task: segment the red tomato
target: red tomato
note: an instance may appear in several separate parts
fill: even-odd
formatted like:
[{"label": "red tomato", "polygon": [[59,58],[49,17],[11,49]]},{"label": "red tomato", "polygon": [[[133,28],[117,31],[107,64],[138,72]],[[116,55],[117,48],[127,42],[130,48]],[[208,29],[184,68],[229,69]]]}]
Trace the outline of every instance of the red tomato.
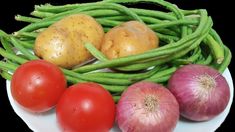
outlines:
[{"label": "red tomato", "polygon": [[48,62],[41,60],[35,60],[22,64],[14,73],[11,82],[11,92],[14,99],[21,105],[28,110],[32,112],[43,112],[48,110],[55,106],[66,88],[66,81],[65,77],[61,71],[58,67]]},{"label": "red tomato", "polygon": [[95,83],[79,83],[68,88],[63,95],[59,101],[57,105],[56,110],[57,119],[59,123],[64,130],[64,131],[73,132],[107,132],[112,128],[115,118],[115,103],[110,93],[107,91],[101,86]]}]

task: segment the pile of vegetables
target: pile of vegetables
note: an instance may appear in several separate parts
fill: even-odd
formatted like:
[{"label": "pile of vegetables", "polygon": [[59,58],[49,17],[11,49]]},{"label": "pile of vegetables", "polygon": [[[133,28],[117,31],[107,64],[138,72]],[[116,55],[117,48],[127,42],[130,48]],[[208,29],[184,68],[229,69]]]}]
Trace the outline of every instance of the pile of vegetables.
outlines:
[{"label": "pile of vegetables", "polygon": [[[30,111],[43,112],[57,105],[57,116],[60,124],[67,130],[95,130],[106,131],[112,127],[114,121],[115,111],[114,100],[117,104],[116,116],[119,127],[124,131],[167,131],[173,130],[179,118],[179,113],[188,119],[198,121],[209,120],[223,111],[229,101],[229,89],[226,81],[221,74],[227,67],[231,60],[231,52],[223,43],[216,31],[212,28],[213,22],[211,17],[207,15],[207,11],[203,9],[193,10],[184,10],[171,3],[161,0],[105,0],[97,2],[56,6],[48,4],[35,6],[35,10],[28,16],[17,15],[15,19],[19,21],[28,22],[29,24],[13,34],[8,34],[0,29],[0,37],[3,48],[0,48],[0,53],[5,59],[0,61],[1,76],[8,80],[12,80],[12,93],[16,101]],[[162,7],[165,11],[152,10],[148,9],[132,8],[131,4],[148,3]],[[50,98],[51,93],[58,89],[50,88],[58,82],[61,84],[55,98],[48,101],[41,98]],[[101,112],[97,118],[97,122],[92,122],[93,113],[87,110],[91,106]],[[41,85],[43,76],[42,72],[51,76],[46,78],[49,85]],[[36,98],[42,101],[43,106],[39,106],[29,101]],[[33,94],[35,86],[40,90],[39,94],[24,96],[24,94]],[[91,122],[91,125],[80,126],[74,122]],[[27,88],[28,92],[23,93],[18,89],[30,84]],[[99,106],[103,104],[107,106],[107,111],[102,111]],[[29,69],[36,74],[22,74]],[[22,84],[21,77],[30,80]],[[96,102],[92,95],[96,96],[101,102]],[[76,100],[69,106],[65,106],[72,100]],[[27,66],[36,64],[40,65],[29,68]],[[25,98],[28,102],[24,103],[20,98]],[[210,98],[215,94],[216,100]],[[54,72],[48,71],[49,66]],[[88,93],[84,96],[80,92]],[[67,118],[65,112],[70,114]],[[84,115],[80,121],[81,113]],[[139,116],[145,112],[145,116]],[[97,90],[91,91],[92,87]],[[81,102],[82,98],[87,100]],[[85,111],[78,110],[79,107]],[[101,118],[107,116],[111,118]],[[69,88],[65,90],[68,84]],[[77,105],[76,101],[81,103]]]},{"label": "pile of vegetables", "polygon": [[[109,91],[114,94],[113,98],[118,99],[119,97],[118,93],[120,93],[128,86],[140,80],[145,80],[165,84],[171,75],[179,66],[187,64],[202,64],[211,66],[218,70],[222,73],[230,62],[231,58],[230,50],[223,44],[219,36],[212,27],[212,19],[207,14],[206,10],[201,9],[197,10],[183,10],[165,1],[157,0],[125,0],[123,1],[108,0],[100,2],[79,4],[72,4],[60,6],[45,5],[35,6],[35,10],[31,14],[36,17],[29,17],[17,15],[15,20],[29,22],[30,24],[11,35],[0,31],[1,41],[4,49],[0,48],[0,54],[8,60],[6,61],[1,61],[0,64],[2,71],[1,73],[4,78],[10,79],[11,75],[7,71],[14,71],[19,65],[31,60],[40,58],[29,52],[33,49],[35,40],[38,34],[43,31],[47,27],[68,15],[80,13],[89,15],[95,18],[97,22],[103,26],[105,32],[109,31],[111,28],[129,20],[135,20],[146,23],[157,35],[160,41],[160,47],[148,51],[141,54],[133,55],[125,57],[109,60],[95,48],[87,43],[85,46],[90,53],[99,60],[99,63],[85,65],[68,70],[69,69],[61,68],[68,82],[73,83],[90,81],[99,83]],[[134,4],[142,2],[147,2],[159,5],[169,10],[169,12],[165,12],[154,10],[131,8],[128,8],[121,4]],[[128,73],[116,72],[118,73],[102,72],[92,72],[106,68],[112,68],[124,71],[137,71],[142,70],[143,72]],[[20,55],[18,51],[22,53]]]}]

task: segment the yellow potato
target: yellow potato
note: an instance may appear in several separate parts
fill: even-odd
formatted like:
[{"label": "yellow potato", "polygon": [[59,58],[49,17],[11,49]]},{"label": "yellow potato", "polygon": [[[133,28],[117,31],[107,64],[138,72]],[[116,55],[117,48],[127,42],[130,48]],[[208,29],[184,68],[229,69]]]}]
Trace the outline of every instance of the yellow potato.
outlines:
[{"label": "yellow potato", "polygon": [[36,39],[34,49],[35,54],[43,59],[65,68],[71,68],[75,66],[85,62],[91,59],[92,55],[85,49],[84,44],[85,42],[89,42],[93,44],[97,49],[100,49],[102,40],[104,35],[103,29],[101,25],[95,21],[95,19],[90,16],[82,14],[77,14],[66,17],[55,23],[39,34]]},{"label": "yellow potato", "polygon": [[159,40],[155,33],[149,28],[144,24],[137,21],[130,21],[113,28],[105,34],[101,49],[102,53],[104,53],[105,54],[107,58],[111,59],[132,55],[139,54],[151,49],[157,48],[159,44]]}]

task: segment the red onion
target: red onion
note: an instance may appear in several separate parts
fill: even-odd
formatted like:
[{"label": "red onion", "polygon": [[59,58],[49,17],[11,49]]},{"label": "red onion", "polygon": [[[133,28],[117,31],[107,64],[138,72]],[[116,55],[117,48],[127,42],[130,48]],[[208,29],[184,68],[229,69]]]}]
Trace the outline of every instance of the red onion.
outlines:
[{"label": "red onion", "polygon": [[179,118],[179,106],[177,101],[170,91],[161,85],[149,82],[140,82],[132,85],[123,93],[117,105],[117,123],[120,129],[124,132],[170,132],[174,129]]},{"label": "red onion", "polygon": [[208,66],[193,64],[187,65],[180,68],[173,74],[168,83],[168,87],[175,96],[180,106],[180,112],[182,116],[188,119],[195,121],[202,121],[209,120],[221,113],[226,107],[229,101],[230,95],[229,87],[224,77],[216,70]]}]

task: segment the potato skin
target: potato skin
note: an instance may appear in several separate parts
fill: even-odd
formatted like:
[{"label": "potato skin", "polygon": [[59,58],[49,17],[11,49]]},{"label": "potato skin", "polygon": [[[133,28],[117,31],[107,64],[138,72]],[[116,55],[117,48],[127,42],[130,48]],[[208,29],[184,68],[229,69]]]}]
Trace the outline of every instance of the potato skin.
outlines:
[{"label": "potato skin", "polygon": [[90,16],[83,14],[76,14],[68,16],[53,24],[45,30],[38,35],[35,42],[34,50],[35,54],[43,59],[48,61],[61,67],[67,68],[71,68],[84,62],[92,58],[92,55],[88,52],[84,46],[84,42],[89,42],[93,44],[97,49],[100,49],[104,33],[103,29],[101,25],[95,21],[95,19]]},{"label": "potato skin", "polygon": [[157,48],[159,44],[159,40],[155,33],[149,28],[144,24],[137,21],[128,21],[118,26],[113,28],[105,34],[102,45],[101,50],[106,56],[107,58],[112,59],[142,53],[148,50],[152,49]]}]

